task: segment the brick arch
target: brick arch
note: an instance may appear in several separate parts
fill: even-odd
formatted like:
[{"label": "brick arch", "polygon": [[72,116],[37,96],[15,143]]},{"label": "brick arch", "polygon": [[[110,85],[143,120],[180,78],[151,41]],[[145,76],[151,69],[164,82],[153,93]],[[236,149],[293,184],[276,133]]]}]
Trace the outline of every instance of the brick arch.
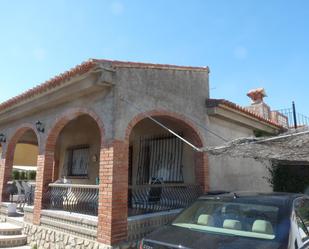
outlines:
[{"label": "brick arch", "polygon": [[28,131],[32,131],[36,136],[36,137],[38,144],[39,150],[40,150],[42,146],[41,143],[40,135],[37,130],[35,126],[35,125],[28,123],[24,124],[23,124],[16,129],[16,131],[11,138],[9,138],[8,144],[6,150],[6,160],[7,160],[12,157],[14,157],[14,153],[16,145],[19,141],[22,136]]},{"label": "brick arch", "polygon": [[169,118],[173,120],[178,120],[182,122],[185,126],[186,127],[192,131],[193,141],[191,142],[195,142],[194,146],[201,147],[199,148],[204,147],[204,143],[201,135],[198,128],[185,116],[181,114],[176,113],[165,110],[152,110],[147,112],[141,113],[136,116],[131,120],[126,129],[125,136],[125,140],[128,141],[130,136],[131,132],[135,126],[136,125],[141,121],[148,118],[147,117],[147,116],[156,117],[164,117]]},{"label": "brick arch", "polygon": [[45,145],[45,151],[48,151],[53,150],[56,145],[57,140],[60,133],[67,124],[78,117],[83,115],[87,115],[91,117],[96,123],[97,124],[100,131],[100,136],[101,147],[104,143],[104,133],[105,135],[104,125],[100,117],[92,110],[85,108],[74,108],[69,110],[64,113],[58,118],[55,121],[51,127],[50,131],[48,132],[47,139]]},{"label": "brick arch", "polygon": [[[126,129],[125,136],[125,140],[128,145],[130,136],[130,135],[134,127],[141,121],[147,118],[147,116],[156,117],[163,117],[167,118],[171,120],[175,120],[179,121],[189,130],[190,142],[194,144],[196,147],[201,148],[205,147],[201,134],[195,124],[194,124],[185,116],[181,114],[176,113],[165,110],[152,110],[147,112],[141,113],[134,117],[129,123]],[[208,156],[206,152],[195,152],[195,171],[196,181],[201,187],[204,191],[208,191],[209,187],[209,175],[208,160]]]},{"label": "brick arch", "polygon": [[6,193],[7,181],[11,180],[13,164],[14,162],[14,155],[16,146],[22,136],[28,131],[32,131],[36,136],[36,137],[38,144],[39,149],[41,145],[40,140],[40,136],[34,125],[29,123],[25,123],[27,124],[23,124],[17,128],[15,133],[8,139],[8,143],[5,149],[5,151],[3,146],[2,145],[3,152],[4,154],[2,158],[4,166],[1,173],[1,180],[2,182],[0,187],[1,199],[2,200],[7,199],[8,197],[8,193]]},{"label": "brick arch", "polygon": [[40,224],[40,218],[43,199],[43,195],[48,189],[48,184],[52,182],[57,174],[55,169],[58,167],[54,157],[56,146],[57,140],[61,132],[66,125],[71,121],[82,115],[86,115],[92,118],[96,123],[98,127],[100,133],[100,137],[101,147],[104,146],[104,133],[105,135],[104,125],[101,119],[93,110],[85,108],[72,108],[65,112],[58,118],[55,121],[48,132],[43,154],[39,156],[38,162],[38,166],[35,197],[34,208],[33,224]]}]

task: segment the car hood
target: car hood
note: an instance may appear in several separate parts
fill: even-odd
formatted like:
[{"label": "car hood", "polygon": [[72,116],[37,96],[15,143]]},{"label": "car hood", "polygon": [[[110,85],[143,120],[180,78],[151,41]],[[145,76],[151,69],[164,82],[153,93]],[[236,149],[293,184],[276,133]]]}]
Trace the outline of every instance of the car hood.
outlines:
[{"label": "car hood", "polygon": [[235,236],[221,235],[202,232],[194,231],[184,228],[173,226],[165,226],[148,235],[144,240],[144,241],[147,246],[143,247],[147,249],[180,248],[205,249],[281,249],[286,248],[280,243],[276,241],[271,240],[265,240]]}]

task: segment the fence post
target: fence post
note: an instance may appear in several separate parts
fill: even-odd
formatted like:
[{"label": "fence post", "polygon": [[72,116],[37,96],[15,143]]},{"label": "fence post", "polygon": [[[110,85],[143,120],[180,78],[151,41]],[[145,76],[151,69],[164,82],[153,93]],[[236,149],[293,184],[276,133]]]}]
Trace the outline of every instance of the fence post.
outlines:
[{"label": "fence post", "polygon": [[292,105],[293,114],[294,124],[294,128],[297,129],[297,125],[296,112],[295,103],[293,100]]}]

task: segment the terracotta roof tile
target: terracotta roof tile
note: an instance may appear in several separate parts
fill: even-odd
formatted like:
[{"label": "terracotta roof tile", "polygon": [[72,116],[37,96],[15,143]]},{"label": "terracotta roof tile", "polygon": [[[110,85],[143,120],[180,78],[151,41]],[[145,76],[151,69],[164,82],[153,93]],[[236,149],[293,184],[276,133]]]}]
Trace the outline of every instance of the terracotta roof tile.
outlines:
[{"label": "terracotta roof tile", "polygon": [[31,98],[37,95],[41,94],[61,85],[66,81],[72,77],[78,75],[82,74],[87,72],[97,64],[92,60],[90,60],[78,65],[71,69],[54,77],[35,87],[31,88],[25,92],[10,99],[0,104],[0,112],[15,105]]},{"label": "terracotta roof tile", "polygon": [[256,113],[245,108],[230,101],[223,99],[207,99],[206,102],[207,107],[216,107],[220,105],[223,105],[233,109],[241,112],[248,115],[261,121],[277,127],[277,128],[284,129],[285,129],[283,126],[269,119],[267,119]]},{"label": "terracotta roof tile", "polygon": [[139,68],[143,68],[166,69],[187,70],[200,71],[204,71],[209,72],[209,68],[208,66],[204,67],[190,66],[182,66],[170,64],[165,64],[145,63],[138,62],[120,61],[115,60],[99,59],[95,59],[92,61],[99,62],[107,62],[111,63],[113,67],[126,67]]},{"label": "terracotta roof tile", "polygon": [[54,77],[35,87],[31,88],[25,92],[10,99],[0,104],[0,112],[13,106],[29,99],[35,96],[43,93],[56,87],[61,85],[72,77],[78,75],[85,73],[99,64],[105,62],[110,63],[112,67],[122,67],[143,68],[166,69],[185,70],[189,70],[204,71],[209,72],[209,67],[198,67],[182,66],[163,64],[142,63],[138,62],[119,61],[115,60],[111,60],[101,59],[103,60],[95,59],[91,59],[78,65],[71,69]]}]

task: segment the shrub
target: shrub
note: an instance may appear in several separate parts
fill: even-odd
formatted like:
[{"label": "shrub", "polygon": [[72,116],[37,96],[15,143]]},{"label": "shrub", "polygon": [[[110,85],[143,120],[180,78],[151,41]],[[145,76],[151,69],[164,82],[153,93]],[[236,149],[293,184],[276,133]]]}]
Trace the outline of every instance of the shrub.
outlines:
[{"label": "shrub", "polygon": [[36,178],[36,171],[30,171],[28,174],[28,179],[31,180],[35,180]]},{"label": "shrub", "polygon": [[20,172],[17,170],[13,170],[12,175],[13,180],[19,180],[20,178]]},{"label": "shrub", "polygon": [[26,172],[22,171],[20,173],[20,180],[26,180],[27,178]]},{"label": "shrub", "polygon": [[268,179],[269,183],[273,186],[273,191],[281,192],[305,193],[309,186],[309,165],[293,165],[281,163],[274,162],[270,168],[268,169],[270,173],[270,177]]}]

